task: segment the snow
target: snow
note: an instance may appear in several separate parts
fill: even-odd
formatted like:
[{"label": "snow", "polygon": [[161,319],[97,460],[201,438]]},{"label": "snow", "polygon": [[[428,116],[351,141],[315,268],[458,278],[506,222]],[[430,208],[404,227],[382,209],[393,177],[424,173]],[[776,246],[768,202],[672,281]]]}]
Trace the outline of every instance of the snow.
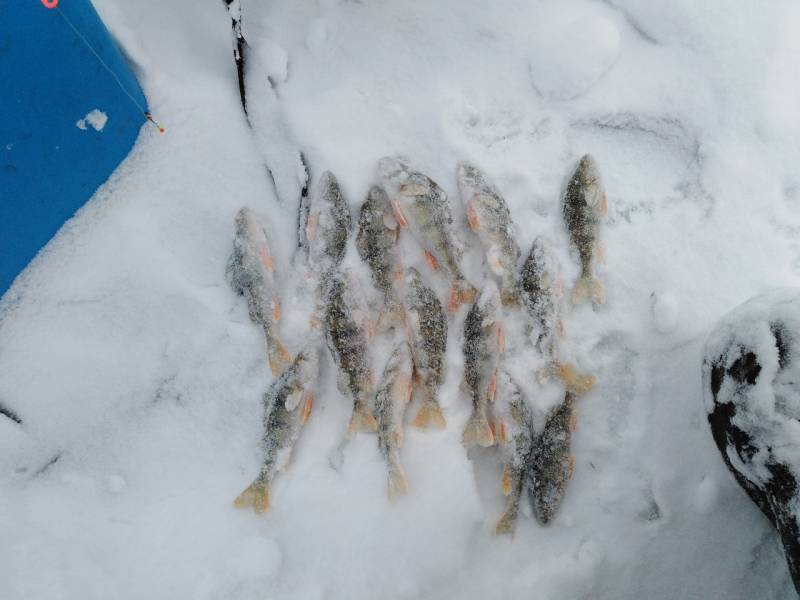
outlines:
[{"label": "snow", "polygon": [[[768,3],[674,0],[435,2],[242,2],[247,36],[253,41],[251,131],[240,106],[227,12],[220,2],[95,0],[96,6],[136,69],[154,115],[168,130],[163,136],[147,124],[129,158],[23,274],[0,303],[0,402],[20,416],[22,425],[0,418],[0,598],[256,598],[297,599],[542,597],[548,600],[670,598],[784,599],[794,592],[775,532],[729,474],[711,438],[702,399],[701,369],[704,338],[720,316],[764,289],[800,284],[800,193],[797,100],[800,84],[791,74],[800,50],[800,7],[788,0]],[[459,440],[471,407],[458,389],[463,363],[460,346],[465,308],[449,322],[448,373],[440,397],[449,426],[442,433],[407,430],[402,455],[410,493],[390,506],[386,497],[386,472],[374,436],[360,435],[344,448],[341,469],[332,470],[327,456],[340,442],[352,407],[336,392],[335,374],[326,356],[312,416],[295,448],[290,470],[275,479],[272,510],[264,517],[233,509],[231,502],[257,473],[261,394],[270,381],[262,336],[224,277],[238,208],[250,205],[267,224],[284,308],[283,339],[294,353],[305,343],[309,303],[299,270],[289,266],[296,243],[296,201],[303,184],[296,151],[307,156],[314,183],[325,169],[334,172],[356,215],[382,156],[404,154],[448,191],[465,251],[465,274],[478,285],[486,278],[478,240],[467,230],[454,181],[459,160],[475,164],[489,176],[508,201],[523,257],[538,234],[551,239],[567,287],[578,276],[577,258],[568,249],[557,199],[576,160],[587,151],[596,157],[607,189],[606,262],[599,270],[609,301],[602,308],[584,304],[565,314],[569,354],[581,369],[597,376],[598,387],[577,402],[576,467],[560,511],[546,528],[528,516],[525,497],[515,538],[496,538],[491,533],[503,507],[498,451],[464,452]],[[539,423],[559,393],[525,389]],[[376,374],[383,369],[388,338],[379,342],[372,363]],[[515,379],[527,355],[513,338]],[[407,265],[422,264],[412,247],[403,258]],[[428,279],[444,298],[443,281]],[[345,261],[359,266],[352,246]]]},{"label": "snow", "polygon": [[82,130],[87,130],[87,125],[92,127],[96,131],[101,132],[108,121],[108,115],[98,109],[93,109],[82,118],[76,122],[76,127]]}]

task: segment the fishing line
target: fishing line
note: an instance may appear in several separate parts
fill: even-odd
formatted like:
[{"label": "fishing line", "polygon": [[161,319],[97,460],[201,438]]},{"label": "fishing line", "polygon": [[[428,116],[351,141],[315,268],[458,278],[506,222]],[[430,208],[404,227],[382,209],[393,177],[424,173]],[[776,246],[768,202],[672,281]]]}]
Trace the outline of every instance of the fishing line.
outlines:
[{"label": "fishing line", "polygon": [[164,133],[165,129],[151,115],[126,88],[116,73],[106,63],[86,38],[77,28],[56,4],[55,10],[92,53],[103,67],[109,72],[123,92],[140,111],[147,120],[157,127],[160,133]]}]

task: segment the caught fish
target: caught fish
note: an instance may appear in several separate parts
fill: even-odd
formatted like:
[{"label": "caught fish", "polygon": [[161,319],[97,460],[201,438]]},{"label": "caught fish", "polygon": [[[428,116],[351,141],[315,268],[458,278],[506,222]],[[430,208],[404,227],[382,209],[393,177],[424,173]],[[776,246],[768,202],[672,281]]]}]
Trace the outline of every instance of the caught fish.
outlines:
[{"label": "caught fish", "polygon": [[388,471],[388,493],[390,500],[407,491],[407,482],[400,460],[399,451],[403,444],[403,421],[406,408],[411,398],[412,387],[411,380],[413,367],[409,345],[404,340],[394,350],[385,368],[375,399],[375,416],[377,421],[378,443],[380,451],[387,463]]},{"label": "caught fish", "polygon": [[516,280],[517,263],[521,253],[513,233],[513,225],[509,209],[504,199],[492,182],[488,180],[484,174],[475,167],[461,162],[458,167],[457,178],[461,198],[464,205],[470,229],[478,236],[485,250],[487,262],[491,271],[501,279],[500,294],[504,305],[517,305],[519,301]]},{"label": "caught fish", "polygon": [[242,207],[236,217],[236,230],[233,252],[227,267],[227,276],[234,290],[246,298],[250,317],[253,322],[262,327],[266,337],[268,361],[273,376],[279,375],[292,359],[290,354],[280,339],[278,333],[278,324],[281,313],[274,277],[274,264],[268,242],[266,231],[253,212],[248,207]]},{"label": "caught fish", "polygon": [[425,285],[418,271],[412,267],[407,270],[404,301],[406,313],[407,332],[413,358],[415,379],[424,392],[424,400],[412,424],[417,427],[424,428],[431,427],[444,430],[446,422],[438,400],[439,390],[445,374],[445,354],[447,339],[447,319],[441,304],[433,291]]},{"label": "caught fish", "polygon": [[545,359],[547,365],[539,378],[545,380],[552,376],[557,377],[563,381],[568,389],[579,394],[585,393],[594,386],[596,380],[593,376],[580,373],[575,366],[561,361],[559,357],[560,342],[564,335],[563,323],[561,319],[561,303],[563,291],[557,262],[548,243],[542,237],[537,237],[534,241],[530,252],[522,267],[519,278],[519,289],[522,302],[533,322],[536,335],[536,346]]},{"label": "caught fish", "polygon": [[347,432],[347,438],[353,437],[358,430],[375,431],[377,424],[369,408],[369,399],[372,387],[372,374],[368,359],[368,340],[371,336],[370,331],[369,316],[362,303],[355,296],[355,291],[344,274],[336,272],[329,277],[327,285],[324,325],[327,343],[338,372],[337,380],[339,392],[352,398],[353,404],[353,412]]},{"label": "caught fish", "polygon": [[403,322],[403,310],[395,284],[402,274],[396,254],[396,248],[398,237],[398,226],[392,215],[388,196],[379,186],[371,186],[368,196],[361,208],[356,239],[356,248],[360,257],[369,266],[373,283],[377,290],[381,292],[383,305],[378,321],[378,328],[382,330],[399,325]]},{"label": "caught fish", "polygon": [[472,413],[464,432],[462,440],[465,447],[469,448],[477,444],[481,446],[491,446],[494,442],[494,434],[489,424],[486,413],[489,403],[494,401],[497,387],[497,375],[499,360],[505,346],[505,337],[500,317],[500,295],[496,284],[490,280],[484,287],[468,313],[465,322],[463,354],[465,359],[463,388],[469,393],[472,401]]},{"label": "caught fish", "polygon": [[477,291],[463,274],[460,264],[462,250],[456,239],[450,205],[446,192],[435,182],[423,174],[412,170],[402,159],[388,157],[380,160],[379,169],[385,188],[388,192],[397,223],[404,229],[408,229],[423,249],[428,265],[435,271],[441,269],[450,281],[450,292],[448,308],[453,313],[460,304],[473,302]]},{"label": "caught fish", "polygon": [[270,505],[270,485],[276,474],[286,469],[294,445],[299,437],[301,429],[306,422],[312,410],[314,391],[318,373],[318,350],[316,344],[311,344],[298,354],[292,363],[273,383],[263,397],[264,414],[263,421],[264,426],[261,444],[263,455],[262,464],[258,477],[234,500],[234,505],[238,508],[252,507],[258,513],[266,512]]},{"label": "caught fish", "polygon": [[325,171],[321,176],[315,193],[308,208],[308,214],[305,227],[305,231],[308,248],[308,262],[310,268],[320,281],[340,265],[345,255],[348,237],[352,228],[352,218],[349,206],[342,193],[337,180],[330,171]]},{"label": "caught fish", "polygon": [[568,483],[574,469],[574,458],[570,455],[571,437],[575,428],[576,416],[574,404],[576,397],[574,393],[566,392],[564,401],[550,412],[546,419],[545,426],[534,447],[528,471],[528,490],[530,503],[534,513],[542,524],[550,522],[560,506]]},{"label": "caught fish", "polygon": [[498,388],[495,412],[495,431],[500,445],[503,464],[502,489],[506,499],[506,509],[497,523],[495,531],[498,534],[514,534],[519,508],[519,503],[525,479],[525,474],[529,466],[535,434],[533,426],[533,416],[518,385],[506,372],[501,370],[498,377]]},{"label": "caught fish", "polygon": [[600,226],[608,211],[607,198],[596,162],[592,156],[588,154],[583,156],[567,186],[563,206],[563,214],[569,233],[571,242],[576,246],[580,260],[581,272],[573,290],[572,297],[573,304],[578,304],[588,299],[601,304],[605,302],[605,293],[601,282],[595,277],[594,270],[598,249]]}]

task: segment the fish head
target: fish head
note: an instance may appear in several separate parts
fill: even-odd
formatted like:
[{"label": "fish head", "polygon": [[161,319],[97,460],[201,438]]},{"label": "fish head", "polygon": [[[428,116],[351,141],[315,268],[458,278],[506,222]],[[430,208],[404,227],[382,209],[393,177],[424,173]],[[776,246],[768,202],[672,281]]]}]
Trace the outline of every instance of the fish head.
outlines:
[{"label": "fish head", "polygon": [[386,184],[388,189],[395,189],[407,180],[411,170],[409,166],[409,162],[405,157],[399,156],[388,156],[380,159],[378,163],[378,175],[381,181]]},{"label": "fish head", "polygon": [[317,377],[319,366],[319,353],[317,343],[311,343],[299,353],[295,359],[295,373],[298,387],[304,387],[313,383]]},{"label": "fish head", "polygon": [[490,280],[485,284],[476,300],[476,304],[478,308],[483,316],[482,321],[483,328],[493,325],[498,320],[501,303],[501,296],[497,284]]},{"label": "fish head", "polygon": [[577,169],[583,186],[585,199],[588,206],[598,211],[603,211],[605,203],[605,194],[597,162],[591,154],[586,154],[581,158]]},{"label": "fish head", "polygon": [[472,193],[479,188],[482,178],[481,172],[475,167],[467,163],[459,162],[457,169],[457,179],[459,187],[462,192],[467,194]]}]

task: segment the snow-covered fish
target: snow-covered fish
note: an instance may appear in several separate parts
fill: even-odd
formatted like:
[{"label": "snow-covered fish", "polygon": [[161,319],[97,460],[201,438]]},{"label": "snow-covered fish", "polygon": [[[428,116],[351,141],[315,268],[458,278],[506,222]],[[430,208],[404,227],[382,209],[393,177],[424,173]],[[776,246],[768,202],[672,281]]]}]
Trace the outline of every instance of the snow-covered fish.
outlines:
[{"label": "snow-covered fish", "polygon": [[263,458],[260,473],[253,483],[236,498],[234,505],[239,508],[252,507],[258,513],[268,510],[270,503],[270,485],[277,472],[283,471],[287,468],[292,449],[300,434],[301,429],[307,420],[312,410],[314,391],[318,373],[318,346],[313,342],[298,354],[292,363],[273,383],[263,397],[264,412],[262,442]]},{"label": "snow-covered fish", "polygon": [[412,385],[411,380],[413,367],[409,345],[403,340],[394,350],[384,370],[375,399],[375,415],[378,427],[378,443],[381,453],[386,461],[388,470],[388,495],[390,500],[407,491],[407,483],[404,471],[400,461],[399,451],[403,444],[404,433],[403,422],[406,408],[411,399]]},{"label": "snow-covered fish", "polygon": [[539,236],[534,240],[531,250],[522,267],[519,278],[519,289],[522,303],[531,319],[536,337],[536,346],[547,363],[541,379],[556,376],[563,380],[567,388],[578,393],[583,393],[594,387],[595,377],[580,373],[575,366],[561,361],[559,349],[561,339],[564,335],[563,323],[561,319],[561,306],[563,290],[557,261],[548,242]]},{"label": "snow-covered fish", "polygon": [[398,226],[392,215],[388,197],[383,189],[377,186],[372,186],[364,203],[361,207],[356,238],[356,248],[360,256],[370,269],[372,281],[375,287],[381,294],[383,303],[378,320],[378,328],[382,330],[399,325],[403,322],[403,310],[396,286],[397,280],[403,275],[396,254],[398,235]]},{"label": "snow-covered fish", "polygon": [[527,475],[528,490],[530,503],[534,513],[543,525],[551,521],[561,504],[566,488],[574,469],[574,458],[570,455],[571,439],[576,420],[575,405],[576,394],[568,391],[563,402],[548,414],[543,430],[535,443]]},{"label": "snow-covered fish", "polygon": [[465,447],[469,448],[477,444],[481,446],[491,446],[495,440],[486,415],[489,402],[494,402],[497,386],[497,375],[499,360],[504,349],[505,337],[500,317],[500,295],[496,284],[491,281],[484,286],[467,315],[465,322],[463,354],[465,361],[464,367],[465,371],[463,386],[470,396],[472,403],[472,413],[464,432],[462,440]]},{"label": "snow-covered fish", "polygon": [[595,277],[594,269],[598,248],[600,226],[608,211],[607,198],[596,162],[592,156],[588,154],[581,158],[575,172],[569,182],[564,196],[563,215],[572,242],[576,247],[580,258],[581,272],[573,290],[572,297],[573,304],[578,304],[589,299],[597,303],[605,303],[605,293],[601,282]]},{"label": "snow-covered fish", "polygon": [[423,391],[424,397],[422,405],[413,422],[415,427],[444,429],[447,425],[438,400],[439,389],[445,374],[445,353],[447,341],[447,319],[441,304],[432,289],[426,286],[417,270],[412,267],[407,270],[404,299],[408,339],[411,346],[416,381]]},{"label": "snow-covered fish", "polygon": [[327,286],[324,325],[327,343],[338,372],[337,380],[339,392],[353,400],[353,411],[346,437],[353,437],[358,430],[376,431],[377,424],[369,408],[369,400],[372,388],[372,374],[369,362],[368,340],[371,336],[371,328],[368,311],[360,298],[357,290],[343,273],[335,272],[328,279]]},{"label": "snow-covered fish", "polygon": [[525,480],[525,475],[529,466],[535,434],[533,424],[533,417],[521,390],[517,384],[505,371],[501,370],[498,376],[498,389],[495,407],[495,431],[500,445],[503,464],[502,489],[506,497],[506,510],[497,523],[495,530],[497,534],[513,534],[516,526],[520,499]]},{"label": "snow-covered fish", "polygon": [[227,267],[227,276],[234,290],[246,298],[250,317],[253,322],[262,327],[266,337],[268,361],[272,374],[277,377],[291,361],[291,355],[279,338],[278,327],[281,311],[274,276],[274,265],[265,229],[253,212],[248,207],[242,207],[235,218],[236,230],[233,252]]},{"label": "snow-covered fish", "polygon": [[429,266],[435,271],[441,269],[450,281],[450,291],[448,308],[451,312],[456,310],[460,304],[473,302],[477,289],[464,277],[460,264],[462,250],[455,236],[450,204],[446,192],[435,182],[425,175],[411,169],[405,161],[398,158],[387,157],[380,160],[379,171],[385,188],[388,192],[397,223],[403,228],[408,229],[423,249]]},{"label": "snow-covered fish", "polygon": [[501,281],[500,293],[503,304],[514,305],[519,303],[516,281],[517,264],[521,253],[514,236],[511,215],[506,203],[496,186],[480,171],[476,167],[462,163],[458,165],[457,178],[461,199],[464,205],[470,229],[477,234],[485,250],[487,262],[492,273],[499,277]]},{"label": "snow-covered fish", "polygon": [[352,228],[352,218],[349,205],[343,195],[336,177],[329,171],[325,171],[321,176],[309,206],[305,229],[306,238],[308,246],[308,266],[320,283],[324,285],[323,279],[340,265],[345,255],[349,235]]}]

